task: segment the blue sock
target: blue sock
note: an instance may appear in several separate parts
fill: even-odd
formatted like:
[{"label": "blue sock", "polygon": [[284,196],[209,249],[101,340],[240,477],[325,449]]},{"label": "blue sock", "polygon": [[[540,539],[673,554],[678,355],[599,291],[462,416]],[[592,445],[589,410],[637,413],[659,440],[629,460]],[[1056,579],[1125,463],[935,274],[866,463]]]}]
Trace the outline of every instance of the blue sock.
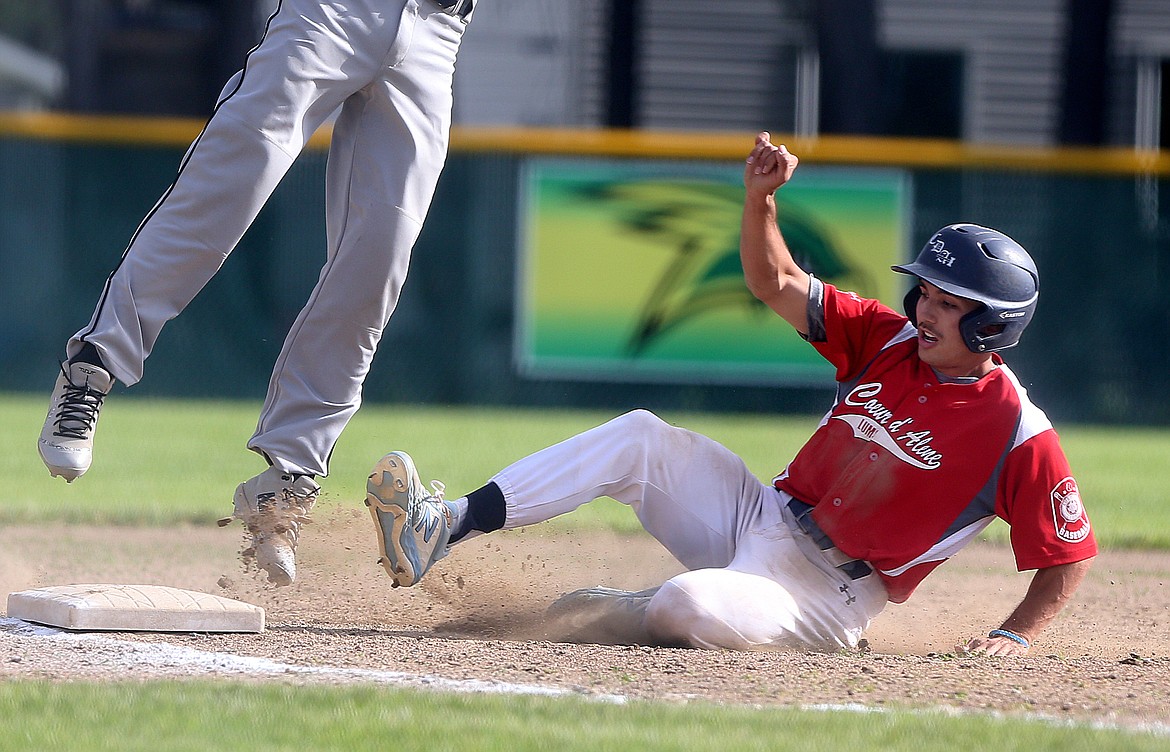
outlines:
[{"label": "blue sock", "polygon": [[506,506],[502,491],[493,481],[467,495],[467,511],[452,532],[450,542],[454,543],[474,531],[486,533],[503,528],[506,516]]}]

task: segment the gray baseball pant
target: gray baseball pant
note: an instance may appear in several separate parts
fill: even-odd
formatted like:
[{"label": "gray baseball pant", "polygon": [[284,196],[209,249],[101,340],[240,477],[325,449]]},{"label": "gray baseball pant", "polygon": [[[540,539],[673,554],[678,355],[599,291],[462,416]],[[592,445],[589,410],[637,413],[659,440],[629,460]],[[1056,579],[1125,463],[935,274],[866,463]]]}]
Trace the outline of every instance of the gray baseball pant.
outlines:
[{"label": "gray baseball pant", "polygon": [[410,254],[430,205],[447,154],[454,66],[465,24],[427,0],[348,0],[341,2],[282,0],[258,46],[248,55],[244,68],[228,82],[209,122],[185,154],[176,179],[138,227],[117,269],[110,275],[90,323],[71,338],[66,351],[74,356],[85,342],[94,343],[113,376],[127,385],[135,384],[164,324],[183,310],[223,264],[311,136],[338,110],[328,158],[326,194],[327,255],[314,290],[289,332],[275,365],[256,432],[247,444],[282,470],[326,475],[334,443],[360,404],[364,379],[406,277]]}]

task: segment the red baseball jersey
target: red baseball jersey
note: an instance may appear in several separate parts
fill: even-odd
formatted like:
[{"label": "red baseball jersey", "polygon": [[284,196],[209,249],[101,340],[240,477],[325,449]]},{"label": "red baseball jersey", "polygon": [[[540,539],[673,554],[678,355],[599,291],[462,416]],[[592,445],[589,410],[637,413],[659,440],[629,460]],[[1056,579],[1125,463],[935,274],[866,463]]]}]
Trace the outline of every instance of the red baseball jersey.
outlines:
[{"label": "red baseball jersey", "polygon": [[815,281],[810,304],[810,342],[836,369],[837,399],[810,439],[774,482],[776,487],[813,506],[812,517],[844,553],[869,562],[883,579],[892,602],[904,602],[927,574],[977,536],[997,516],[1009,523],[1011,542],[1019,570],[1035,569],[1077,562],[1094,556],[1098,549],[1075,482],[1052,425],[999,356],[992,354],[997,368],[979,380],[942,380],[917,354],[917,331],[906,317],[881,304]]}]

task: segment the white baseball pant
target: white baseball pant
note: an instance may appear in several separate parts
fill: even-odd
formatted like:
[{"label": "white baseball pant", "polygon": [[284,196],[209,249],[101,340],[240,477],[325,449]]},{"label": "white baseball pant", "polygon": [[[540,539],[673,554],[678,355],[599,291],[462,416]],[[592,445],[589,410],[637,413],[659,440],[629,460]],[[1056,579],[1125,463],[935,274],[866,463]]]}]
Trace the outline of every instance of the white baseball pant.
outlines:
[{"label": "white baseball pant", "polygon": [[710,438],[666,423],[648,411],[637,410],[518,461],[491,479],[503,490],[506,506],[505,529],[527,526],[564,514],[598,497],[608,496],[630,506],[645,529],[689,570],[665,582],[645,603],[644,627],[652,639],[660,643],[740,650],[856,647],[866,627],[888,602],[885,588],[874,573],[855,580],[833,565],[830,552],[822,552],[797,523],[787,504],[791,498],[754,477],[740,458]]},{"label": "white baseball pant", "polygon": [[[447,152],[454,66],[465,24],[427,0],[281,0],[258,46],[248,55],[244,68],[228,82],[210,120],[184,156],[177,177],[137,229],[117,269],[110,275],[90,323],[69,341],[67,353],[74,356],[85,342],[93,342],[113,376],[127,385],[135,384],[164,324],[181,312],[220,268],[314,132],[339,108],[328,157],[326,195],[327,256],[315,287],[287,337],[276,361],[256,432],[247,444],[283,470],[325,475],[332,447],[361,402],[362,385],[406,276],[410,254],[428,210]],[[230,367],[209,354],[209,367]]]}]

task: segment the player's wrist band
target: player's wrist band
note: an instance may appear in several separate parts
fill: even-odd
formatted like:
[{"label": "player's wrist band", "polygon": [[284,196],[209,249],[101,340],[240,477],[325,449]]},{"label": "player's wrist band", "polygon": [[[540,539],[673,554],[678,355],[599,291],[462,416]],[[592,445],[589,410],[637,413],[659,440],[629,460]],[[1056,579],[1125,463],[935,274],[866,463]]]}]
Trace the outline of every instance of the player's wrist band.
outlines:
[{"label": "player's wrist band", "polygon": [[1027,648],[1031,647],[1029,641],[1023,637],[1013,632],[1002,629],[994,629],[989,634],[989,638],[1002,637],[1013,641]]}]

